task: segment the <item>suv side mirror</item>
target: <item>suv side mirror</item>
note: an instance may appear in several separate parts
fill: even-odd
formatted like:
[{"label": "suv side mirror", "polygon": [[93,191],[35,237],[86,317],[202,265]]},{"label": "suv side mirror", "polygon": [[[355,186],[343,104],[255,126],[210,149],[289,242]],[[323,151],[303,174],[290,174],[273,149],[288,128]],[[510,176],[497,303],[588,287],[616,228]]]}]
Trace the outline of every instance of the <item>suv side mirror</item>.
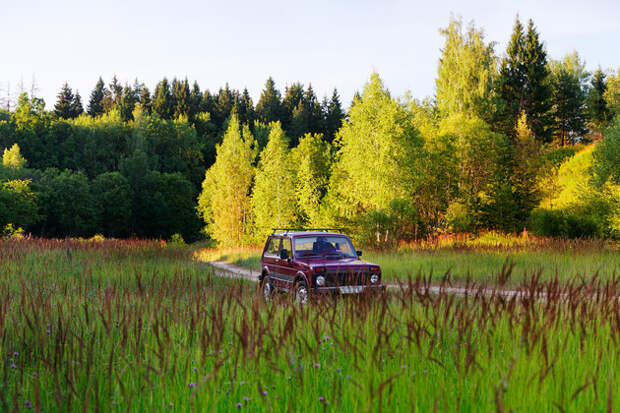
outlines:
[{"label": "suv side mirror", "polygon": [[363,251],[360,250],[356,251],[356,252],[358,256],[358,257],[362,256],[362,252]]},{"label": "suv side mirror", "polygon": [[289,258],[289,253],[287,249],[281,249],[280,254],[280,259],[285,260]]}]

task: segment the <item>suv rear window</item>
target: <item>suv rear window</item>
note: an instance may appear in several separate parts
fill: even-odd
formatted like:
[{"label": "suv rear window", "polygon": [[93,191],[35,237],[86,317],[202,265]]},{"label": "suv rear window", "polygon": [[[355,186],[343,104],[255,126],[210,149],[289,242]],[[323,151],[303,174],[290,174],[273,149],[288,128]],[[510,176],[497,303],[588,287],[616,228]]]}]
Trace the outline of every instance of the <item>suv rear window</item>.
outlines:
[{"label": "suv rear window", "polygon": [[269,239],[267,247],[265,251],[264,255],[271,256],[279,256],[280,240],[280,238],[277,238],[273,237]]}]

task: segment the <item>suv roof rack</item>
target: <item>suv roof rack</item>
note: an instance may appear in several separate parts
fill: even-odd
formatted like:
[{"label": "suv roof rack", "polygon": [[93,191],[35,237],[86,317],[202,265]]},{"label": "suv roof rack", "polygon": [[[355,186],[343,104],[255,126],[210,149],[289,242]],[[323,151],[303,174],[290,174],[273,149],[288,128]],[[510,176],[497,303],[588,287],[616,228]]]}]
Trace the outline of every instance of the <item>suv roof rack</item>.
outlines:
[{"label": "suv roof rack", "polygon": [[273,233],[280,232],[286,232],[284,233],[293,232],[343,232],[343,228],[273,228]]}]

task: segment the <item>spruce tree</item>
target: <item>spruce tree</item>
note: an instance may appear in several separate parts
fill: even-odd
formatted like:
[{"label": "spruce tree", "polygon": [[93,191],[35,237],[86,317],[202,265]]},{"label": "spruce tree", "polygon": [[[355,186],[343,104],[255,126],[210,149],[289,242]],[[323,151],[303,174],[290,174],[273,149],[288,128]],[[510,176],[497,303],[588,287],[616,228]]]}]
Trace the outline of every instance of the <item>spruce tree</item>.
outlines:
[{"label": "spruce tree", "polygon": [[604,98],[605,93],[607,89],[606,76],[599,66],[594,75],[593,75],[587,97],[587,109],[591,124],[595,128],[600,129],[606,126],[610,119],[610,113]]},{"label": "spruce tree", "polygon": [[118,107],[120,114],[121,118],[125,123],[133,119],[133,112],[135,107],[136,101],[136,96],[134,91],[129,85],[125,85],[123,89],[123,94],[120,103]]},{"label": "spruce tree", "polygon": [[218,95],[217,100],[215,107],[215,111],[212,115],[212,119],[219,129],[223,128],[226,121],[230,115],[234,104],[234,92],[230,88],[227,82],[224,89],[220,88]]},{"label": "spruce tree", "polygon": [[104,113],[103,103],[104,93],[104,82],[100,76],[90,96],[88,108],[88,114],[93,117],[99,116]]},{"label": "spruce tree", "polygon": [[151,106],[152,104],[150,92],[148,88],[146,86],[142,85],[141,90],[140,88],[139,102],[142,107],[142,109],[148,113],[151,113]]},{"label": "spruce tree", "polygon": [[570,143],[576,143],[576,139],[582,137],[586,131],[585,94],[581,87],[580,81],[578,75],[569,67],[563,63],[556,62],[552,62],[552,70],[551,83],[553,105],[550,119],[553,136],[563,147]]},{"label": "spruce tree", "polygon": [[256,107],[256,115],[258,120],[267,124],[271,122],[277,121],[282,119],[283,111],[282,109],[281,94],[275,86],[275,83],[272,77],[269,77],[266,82],[265,87],[262,92]]},{"label": "spruce tree", "polygon": [[293,137],[293,133],[290,129],[291,122],[293,118],[293,113],[297,108],[300,102],[302,102],[304,98],[304,93],[303,84],[296,82],[285,88],[285,93],[282,102],[282,111],[281,122],[284,129],[289,136]]},{"label": "spruce tree", "polygon": [[538,138],[546,142],[550,140],[552,130],[549,126],[549,113],[552,104],[551,99],[551,91],[549,79],[549,70],[547,66],[547,59],[544,47],[535,28],[531,18],[528,23],[528,28],[525,43],[524,65],[526,80],[524,91],[523,106],[522,110],[526,112],[531,129]]},{"label": "spruce tree", "polygon": [[73,108],[74,96],[72,91],[67,82],[65,82],[57,96],[57,101],[54,107],[54,112],[58,118],[67,119],[73,118]]},{"label": "spruce tree", "polygon": [[505,103],[505,108],[503,116],[503,128],[506,133],[514,138],[517,120],[521,113],[525,112],[530,127],[537,138],[542,141],[550,141],[551,131],[549,119],[551,104],[551,93],[546,53],[542,43],[531,19],[529,20],[527,32],[524,36],[523,27],[517,17],[512,36],[507,49],[507,55],[502,61],[499,79],[499,92]]},{"label": "spruce tree", "polygon": [[174,110],[170,88],[170,86],[166,77],[164,77],[156,86],[154,93],[154,97],[152,103],[152,110],[156,113],[163,119],[171,119],[174,112]]},{"label": "spruce tree", "polygon": [[306,133],[322,133],[324,129],[324,124],[323,115],[320,104],[315,94],[311,84],[310,83],[304,95],[304,104],[307,115],[308,121],[307,129],[302,133],[298,138],[302,136]]},{"label": "spruce tree", "polygon": [[202,107],[202,93],[198,84],[195,80],[190,93],[189,104],[189,110],[188,117],[191,122],[194,122],[195,118],[199,113],[203,112]]},{"label": "spruce tree", "polygon": [[241,124],[249,124],[252,130],[255,118],[253,103],[248,91],[245,87],[241,95],[235,96],[233,111],[237,113]]},{"label": "spruce tree", "polygon": [[111,82],[110,81],[109,87],[110,91],[111,91],[113,103],[115,107],[119,107],[123,94],[123,87],[116,77],[116,75],[114,75]]},{"label": "spruce tree", "polygon": [[190,94],[191,94],[188,80],[187,78],[182,81],[178,81],[173,82],[174,85],[173,90],[173,94],[175,106],[174,115],[175,118],[179,118],[181,116],[185,116],[189,117],[191,109],[191,99]]},{"label": "spruce tree", "polygon": [[77,89],[72,102],[71,108],[71,112],[72,118],[76,118],[84,112],[83,106],[81,101],[81,97]]},{"label": "spruce tree", "polygon": [[324,105],[325,121],[325,138],[329,143],[333,142],[337,132],[342,125],[345,115],[341,105],[339,96],[337,90],[334,88],[331,98],[328,103]]}]

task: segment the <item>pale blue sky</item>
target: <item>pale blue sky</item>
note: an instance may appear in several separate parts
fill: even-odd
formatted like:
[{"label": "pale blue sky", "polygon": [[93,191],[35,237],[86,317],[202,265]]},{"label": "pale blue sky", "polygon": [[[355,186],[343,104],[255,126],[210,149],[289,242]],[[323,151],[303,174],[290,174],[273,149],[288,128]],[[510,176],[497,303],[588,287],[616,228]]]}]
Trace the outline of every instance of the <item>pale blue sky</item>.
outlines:
[{"label": "pale blue sky", "polygon": [[293,82],[311,83],[320,99],[337,86],[344,106],[348,106],[354,91],[362,88],[372,70],[377,70],[394,95],[401,96],[408,90],[419,99],[432,94],[442,39],[437,29],[447,26],[451,12],[485,29],[487,40],[497,41],[496,52],[503,54],[518,12],[523,22],[533,17],[551,58],[559,58],[576,48],[591,71],[600,65],[605,69],[620,66],[620,1],[611,1],[444,1],[238,1],[213,2],[183,0],[33,1],[0,0],[0,36],[2,47],[0,62],[0,88],[5,89],[9,81],[14,92],[21,78],[28,90],[33,74],[49,109],[64,80],[80,91],[85,104],[99,74],[108,82],[115,73],[123,83],[137,77],[151,89],[163,77],[184,77],[198,81],[202,89],[216,90],[228,81],[233,89],[247,87],[256,103],[266,78],[272,75],[280,91]]}]

